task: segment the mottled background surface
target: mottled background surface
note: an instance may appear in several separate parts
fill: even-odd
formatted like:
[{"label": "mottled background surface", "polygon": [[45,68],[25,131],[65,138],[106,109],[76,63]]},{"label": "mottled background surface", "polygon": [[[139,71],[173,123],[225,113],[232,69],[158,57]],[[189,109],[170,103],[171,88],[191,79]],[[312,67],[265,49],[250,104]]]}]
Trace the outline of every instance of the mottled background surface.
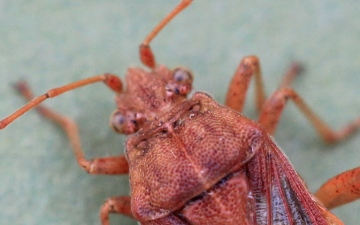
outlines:
[{"label": "mottled background surface", "polygon": [[[327,0],[309,1],[244,1],[234,0],[220,1],[212,0],[202,1],[198,0],[156,38],[152,45],[159,62],[172,67],[184,65],[192,69],[195,75],[195,88],[211,93],[219,102],[223,101],[230,78],[242,57],[251,54],[259,55],[261,61],[268,94],[275,89],[290,62],[296,60],[303,62],[306,67],[305,73],[295,82],[294,87],[317,113],[334,128],[338,128],[357,116],[360,111],[359,87],[360,79],[360,27],[359,18],[360,2]],[[24,103],[11,88],[12,83],[20,79],[27,79],[36,93],[43,93],[48,89],[99,73],[110,72],[123,76],[128,66],[139,66],[138,45],[148,33],[179,1],[141,1],[137,0],[71,1],[45,1],[5,0],[0,2],[0,118],[5,117]],[[59,225],[76,224],[99,224],[98,209],[108,196],[124,195],[129,192],[127,177],[91,176],[82,171],[76,163],[66,137],[59,128],[44,120],[34,112],[29,112],[0,133],[0,224],[55,224]],[[314,130],[291,103],[287,108],[275,137],[313,192],[327,179],[342,171],[358,166],[360,162],[360,133],[343,143],[333,146],[324,145]],[[78,123],[85,153],[88,158],[117,154],[123,151],[123,140],[108,128],[108,117],[114,108],[113,93],[100,83],[62,95],[45,103],[57,110],[74,118]],[[359,218],[360,201],[333,211],[347,224],[357,224]],[[136,224],[135,222],[119,216],[111,216],[112,224]],[[245,113],[255,119],[255,111],[250,96]]]}]

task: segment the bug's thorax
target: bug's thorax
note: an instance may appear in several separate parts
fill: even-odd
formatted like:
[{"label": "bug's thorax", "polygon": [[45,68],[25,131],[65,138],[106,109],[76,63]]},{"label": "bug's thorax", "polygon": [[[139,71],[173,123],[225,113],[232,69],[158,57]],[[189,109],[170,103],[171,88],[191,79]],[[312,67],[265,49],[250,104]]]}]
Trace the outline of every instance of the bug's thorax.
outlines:
[{"label": "bug's thorax", "polygon": [[261,137],[263,133],[258,126],[236,112],[218,104],[209,96],[198,91],[191,98],[180,103],[169,112],[160,114],[159,118],[146,122],[142,128],[134,134],[129,136],[126,143],[126,152],[128,161],[132,200],[132,211],[136,217],[142,220],[156,219],[169,214],[173,211],[179,210],[191,200],[205,191],[210,190],[214,185],[233,172],[238,171],[240,167],[254,156],[262,145]]}]

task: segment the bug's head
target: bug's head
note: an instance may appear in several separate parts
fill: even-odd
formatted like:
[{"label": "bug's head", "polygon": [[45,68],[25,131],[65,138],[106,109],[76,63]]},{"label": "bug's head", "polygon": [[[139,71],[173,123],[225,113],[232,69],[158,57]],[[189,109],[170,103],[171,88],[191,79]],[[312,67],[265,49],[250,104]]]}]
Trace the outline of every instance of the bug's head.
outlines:
[{"label": "bug's head", "polygon": [[182,0],[149,34],[141,44],[139,50],[140,61],[152,71],[146,71],[140,68],[130,68],[126,76],[126,90],[116,97],[117,108],[112,114],[110,118],[110,125],[116,132],[126,134],[134,133],[143,127],[143,124],[148,121],[151,122],[157,120],[162,114],[170,111],[176,105],[186,100],[187,94],[191,91],[193,78],[192,74],[188,69],[181,67],[176,68],[172,70],[156,63],[155,57],[149,45],[152,40],[162,29],[167,24],[180,12],[190,4],[193,0]]},{"label": "bug's head", "polygon": [[110,125],[117,133],[129,134],[137,132],[143,125],[147,121],[152,121],[158,118],[161,114],[169,111],[176,105],[186,100],[188,93],[191,92],[193,79],[192,73],[187,69],[182,67],[178,67],[172,70],[164,66],[160,65],[150,71],[139,68],[130,68],[128,71],[125,79],[126,83],[126,88],[123,92],[116,96],[117,109],[112,114],[110,118]]}]

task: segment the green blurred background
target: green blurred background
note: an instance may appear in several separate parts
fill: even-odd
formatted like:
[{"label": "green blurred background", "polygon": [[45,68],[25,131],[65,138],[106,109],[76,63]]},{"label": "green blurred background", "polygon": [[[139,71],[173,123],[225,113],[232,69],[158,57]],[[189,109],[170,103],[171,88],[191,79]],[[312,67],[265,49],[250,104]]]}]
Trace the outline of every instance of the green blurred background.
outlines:
[{"label": "green blurred background", "polygon": [[[266,88],[268,94],[273,91],[290,63],[295,60],[302,62],[306,68],[305,73],[295,81],[294,87],[316,112],[334,128],[339,128],[360,114],[359,88],[360,84],[360,22],[360,1],[310,0],[283,1],[195,0],[191,6],[177,18],[156,38],[152,45],[159,62],[172,67],[183,65],[192,69],[195,75],[195,88],[212,94],[218,101],[223,102],[228,83],[241,58],[250,54],[258,55],[261,60]],[[139,66],[138,46],[149,32],[179,1],[104,0],[18,1],[2,0],[0,4],[0,118],[5,117],[24,103],[11,88],[12,83],[20,79],[27,79],[36,93],[40,94],[51,88],[93,75],[105,72],[117,73],[122,77],[129,66]],[[129,190],[126,176],[91,176],[82,171],[76,163],[66,137],[59,128],[44,120],[33,111],[26,114],[0,133],[0,224],[55,224],[59,225],[76,224],[99,224],[98,212],[101,205],[108,196],[127,195]],[[331,146],[322,143],[314,130],[293,105],[289,103],[275,138],[313,192],[328,178],[360,164],[360,132],[342,144]],[[123,151],[123,139],[108,129],[108,117],[115,107],[113,100],[114,94],[101,84],[97,84],[71,92],[52,100],[46,101],[46,105],[74,118],[78,123],[85,153],[88,158],[118,154]],[[359,224],[360,201],[332,211],[347,224]],[[136,224],[136,222],[120,216],[111,216],[111,224]],[[256,118],[251,92],[245,113],[252,118]]]}]

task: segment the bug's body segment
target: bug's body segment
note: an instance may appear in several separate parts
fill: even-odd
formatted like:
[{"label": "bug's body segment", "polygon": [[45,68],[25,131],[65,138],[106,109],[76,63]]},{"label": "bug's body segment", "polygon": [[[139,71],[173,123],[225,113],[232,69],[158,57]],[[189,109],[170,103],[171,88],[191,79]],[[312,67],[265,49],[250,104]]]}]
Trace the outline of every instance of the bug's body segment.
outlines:
[{"label": "bug's body segment", "polygon": [[[242,135],[238,135],[237,130],[249,120],[238,116],[233,111],[221,108],[213,100],[201,93],[196,93],[192,98],[179,106],[179,113],[174,115],[170,118],[161,118],[163,124],[159,126],[157,121],[151,122],[152,127],[140,131],[127,140],[127,151],[129,162],[132,195],[136,200],[132,205],[133,212],[144,220],[155,219],[179,209],[191,199],[207,190],[230,173],[235,172],[246,162],[251,159],[261,146],[259,139],[261,135],[258,129],[249,126],[244,129]],[[226,120],[233,120],[233,124],[227,124]],[[145,176],[149,179],[140,179]],[[149,211],[152,215],[147,215]]]},{"label": "bug's body segment", "polygon": [[[132,199],[131,204],[133,216],[140,221],[156,221],[175,217],[185,224],[240,224],[263,224],[284,222],[288,224],[327,224],[318,205],[307,190],[286,158],[267,133],[260,125],[243,116],[237,112],[219,104],[206,94],[197,91],[189,100],[182,95],[175,95],[175,101],[167,99],[166,87],[172,79],[173,71],[162,65],[149,72],[139,69],[131,69],[127,76],[127,82],[132,85],[125,90],[124,94],[117,96],[118,110],[125,114],[129,111],[146,115],[146,119],[137,132],[129,136],[126,143],[126,153],[130,169],[129,173]],[[136,111],[150,108],[139,104],[147,104],[152,96],[152,111]],[[141,95],[141,101],[136,101],[134,105],[127,98],[140,98]],[[156,84],[156,90],[148,90]]]},{"label": "bug's body segment", "polygon": [[[30,109],[35,108],[45,117],[59,124],[69,137],[78,163],[83,169],[92,174],[130,174],[131,196],[121,196],[109,198],[103,205],[100,211],[100,217],[102,225],[109,225],[109,213],[120,213],[136,219],[143,225],[202,225],[215,224],[219,225],[306,224],[320,225],[325,224],[343,224],[325,208],[340,205],[360,198],[359,167],[344,173],[326,183],[315,196],[321,196],[322,204],[310,193],[286,157],[271,138],[287,101],[292,100],[310,121],[324,140],[330,142],[335,142],[343,139],[360,127],[360,117],[339,131],[332,130],[313,112],[290,86],[292,79],[301,70],[298,65],[292,66],[278,90],[266,100],[261,77],[260,63],[257,57],[251,56],[244,58],[235,72],[226,99],[225,106],[218,104],[208,95],[198,91],[189,98],[186,96],[191,92],[193,77],[190,71],[182,67],[171,70],[161,65],[157,65],[149,43],[156,35],[173,17],[190,4],[192,0],[182,0],[180,4],[154,29],[140,46],[140,57],[144,65],[150,68],[150,71],[139,68],[130,68],[126,77],[126,85],[124,89],[121,79],[111,74],[104,74],[84,79],[50,90],[46,93],[35,98],[25,82],[19,82],[15,86],[24,97],[31,101],[7,117],[0,121],[0,129],[4,128]],[[49,98],[55,97],[65,92],[102,80],[106,85],[117,93],[116,99],[117,107],[110,119],[110,125],[116,132],[128,135],[126,143],[126,154],[87,160],[81,147],[76,123],[67,117],[57,113],[39,104]],[[255,77],[257,107],[260,113],[258,122],[252,121],[241,114],[250,80]]]}]

